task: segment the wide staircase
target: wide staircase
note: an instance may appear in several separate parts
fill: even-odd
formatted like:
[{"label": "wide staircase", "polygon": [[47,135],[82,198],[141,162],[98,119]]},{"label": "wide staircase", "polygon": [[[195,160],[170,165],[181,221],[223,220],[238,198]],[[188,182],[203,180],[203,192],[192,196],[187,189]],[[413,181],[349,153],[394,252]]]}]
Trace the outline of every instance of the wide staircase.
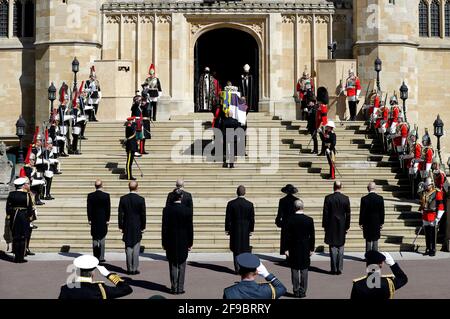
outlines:
[{"label": "wide staircase", "polygon": [[[137,160],[142,172],[134,165],[134,176],[138,178],[140,194],[145,197],[147,205],[147,229],[143,236],[142,244],[147,252],[161,252],[161,217],[167,194],[173,189],[177,178],[184,178],[186,190],[192,193],[194,201],[194,252],[228,252],[228,239],[224,230],[225,209],[227,201],[234,199],[237,185],[244,184],[247,189],[247,198],[254,203],[256,216],[255,231],[250,241],[255,252],[278,252],[280,232],[274,223],[279,199],[284,195],[280,190],[287,182],[299,187],[299,196],[304,200],[306,213],[314,218],[316,230],[316,245],[319,251],[323,249],[324,232],[321,226],[322,209],[324,197],[332,191],[332,181],[326,179],[328,172],[326,158],[310,154],[309,137],[306,132],[306,121],[283,121],[263,113],[250,113],[247,127],[256,129],[259,141],[267,140],[267,147],[257,146],[253,137],[248,139],[247,157],[238,158],[235,169],[222,169],[222,164],[201,152],[211,140],[210,114],[190,114],[183,116],[173,116],[170,121],[156,122],[152,126],[152,138],[145,147],[151,153]],[[128,181],[119,177],[124,173],[126,154],[120,143],[124,135],[123,122],[100,122],[88,124],[86,131],[87,140],[82,142],[82,154],[62,159],[62,175],[55,176],[52,188],[55,199],[38,208],[38,228],[33,234],[31,245],[34,250],[47,252],[58,251],[83,252],[91,251],[90,227],[86,215],[86,197],[93,189],[94,180],[100,177],[104,182],[104,190],[112,195],[112,216],[106,243],[108,251],[123,251],[123,244],[117,225],[117,209],[120,196],[126,194]],[[420,223],[417,203],[411,200],[407,176],[403,175],[396,161],[380,154],[380,146],[366,130],[364,122],[337,122],[337,178],[343,182],[343,192],[351,198],[352,216],[351,227],[347,236],[346,251],[364,251],[365,244],[358,223],[360,198],[367,193],[367,184],[373,180],[378,186],[378,193],[385,197],[386,215],[379,248],[387,251],[414,250],[413,242]],[[415,244],[423,247],[424,239],[420,235]]]}]

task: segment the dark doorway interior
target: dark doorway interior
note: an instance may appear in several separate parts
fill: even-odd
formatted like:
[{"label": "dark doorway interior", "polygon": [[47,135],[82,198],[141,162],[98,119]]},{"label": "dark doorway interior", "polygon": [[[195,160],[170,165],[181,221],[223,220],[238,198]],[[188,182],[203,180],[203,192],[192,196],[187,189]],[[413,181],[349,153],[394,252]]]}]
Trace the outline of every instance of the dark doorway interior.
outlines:
[{"label": "dark doorway interior", "polygon": [[195,45],[194,60],[195,64],[194,77],[194,97],[196,102],[197,96],[197,85],[200,75],[207,65],[210,69],[212,74],[216,73],[216,77],[219,81],[221,88],[225,87],[227,81],[231,81],[234,86],[239,86],[239,82],[243,71],[243,67],[246,63],[250,65],[250,74],[253,76],[256,87],[257,96],[259,97],[259,52],[256,40],[249,34],[243,31],[230,28],[223,28],[210,31],[200,36]]}]

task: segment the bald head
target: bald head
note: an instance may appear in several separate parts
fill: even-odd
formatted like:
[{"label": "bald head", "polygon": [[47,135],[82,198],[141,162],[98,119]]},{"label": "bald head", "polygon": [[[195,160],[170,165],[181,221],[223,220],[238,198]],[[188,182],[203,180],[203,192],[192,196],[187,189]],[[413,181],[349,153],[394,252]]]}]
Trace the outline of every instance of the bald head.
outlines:
[{"label": "bald head", "polygon": [[136,191],[138,188],[138,183],[135,181],[130,181],[129,184],[129,190],[132,191]]},{"label": "bald head", "polygon": [[101,179],[97,179],[95,182],[95,188],[97,189],[101,189],[103,187],[103,183]]},{"label": "bald head", "polygon": [[176,184],[176,188],[183,188],[184,186],[184,180],[182,179],[177,179]]},{"label": "bald head", "polygon": [[238,185],[237,191],[237,195],[240,196],[245,196],[246,192],[245,186],[241,185],[239,187]]},{"label": "bald head", "polygon": [[370,182],[367,187],[368,191],[371,192],[376,190],[376,186],[375,182]]},{"label": "bald head", "polygon": [[342,182],[338,181],[335,181],[334,184],[333,189],[334,187],[334,191],[340,191],[342,188]]}]

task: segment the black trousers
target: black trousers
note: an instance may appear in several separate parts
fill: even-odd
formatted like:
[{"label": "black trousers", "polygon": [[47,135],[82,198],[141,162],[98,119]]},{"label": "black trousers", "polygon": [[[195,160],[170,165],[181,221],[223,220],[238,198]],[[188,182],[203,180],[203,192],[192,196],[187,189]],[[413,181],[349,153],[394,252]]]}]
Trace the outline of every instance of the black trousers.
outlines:
[{"label": "black trousers", "polygon": [[310,133],[311,135],[311,136],[313,143],[313,151],[314,153],[318,153],[318,145],[317,130],[314,130],[316,131]]},{"label": "black trousers", "polygon": [[98,109],[99,105],[97,104],[93,104],[93,106],[95,111],[94,115],[94,119],[96,120],[97,112],[98,114]]},{"label": "black trousers", "polygon": [[52,178],[49,178],[45,177],[46,182],[45,193],[45,197],[47,197],[51,195],[51,190]]},{"label": "black trousers", "polygon": [[26,249],[29,249],[29,245],[31,240],[32,230],[32,228],[30,228],[29,233],[26,239]]},{"label": "black trousers", "polygon": [[308,120],[308,112],[304,110],[307,108],[307,103],[306,99],[302,99],[300,104],[301,106],[301,120]]},{"label": "black trousers", "polygon": [[153,121],[156,121],[157,106],[157,102],[150,102],[150,104],[152,112],[152,117]]},{"label": "black trousers", "polygon": [[14,254],[14,262],[22,262],[24,259],[27,245],[25,237],[21,239],[13,239],[12,251]]},{"label": "black trousers", "polygon": [[233,259],[235,272],[238,273],[239,271],[239,265],[236,258],[240,253],[234,253],[233,251]]},{"label": "black trousers", "polygon": [[184,290],[185,272],[186,266],[186,262],[180,264],[174,263],[173,263],[169,261],[169,267],[171,286],[171,290],[177,293],[185,291]]},{"label": "black trousers", "polygon": [[352,121],[356,119],[357,102],[358,101],[350,101],[348,102],[349,106],[350,116],[350,120],[352,120]]},{"label": "black trousers", "polygon": [[424,226],[425,237],[426,241],[426,249],[431,252],[435,252],[436,250],[436,227],[434,226]]},{"label": "black trousers", "polygon": [[77,135],[73,134],[72,137],[73,135],[72,144],[72,151],[74,152],[78,150],[78,145],[79,135]]},{"label": "black trousers", "polygon": [[128,151],[127,154],[126,171],[128,181],[129,180],[133,177],[132,170],[132,166],[134,159],[134,151],[130,150],[132,151]]}]

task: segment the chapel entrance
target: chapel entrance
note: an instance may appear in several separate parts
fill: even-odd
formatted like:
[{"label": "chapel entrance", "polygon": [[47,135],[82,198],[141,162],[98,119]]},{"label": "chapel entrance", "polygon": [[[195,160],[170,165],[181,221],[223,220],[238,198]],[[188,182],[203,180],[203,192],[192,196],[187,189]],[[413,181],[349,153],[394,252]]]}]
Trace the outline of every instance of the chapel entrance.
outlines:
[{"label": "chapel entrance", "polygon": [[231,28],[222,28],[209,31],[200,36],[195,44],[194,53],[194,104],[197,104],[198,86],[200,75],[203,74],[205,67],[209,67],[213,76],[218,80],[221,88],[223,88],[227,85],[227,81],[231,81],[233,86],[239,87],[240,80],[243,73],[243,66],[247,63],[250,67],[250,73],[253,78],[255,99],[253,111],[258,111],[259,89],[259,50],[258,45],[254,37],[247,32]]}]

